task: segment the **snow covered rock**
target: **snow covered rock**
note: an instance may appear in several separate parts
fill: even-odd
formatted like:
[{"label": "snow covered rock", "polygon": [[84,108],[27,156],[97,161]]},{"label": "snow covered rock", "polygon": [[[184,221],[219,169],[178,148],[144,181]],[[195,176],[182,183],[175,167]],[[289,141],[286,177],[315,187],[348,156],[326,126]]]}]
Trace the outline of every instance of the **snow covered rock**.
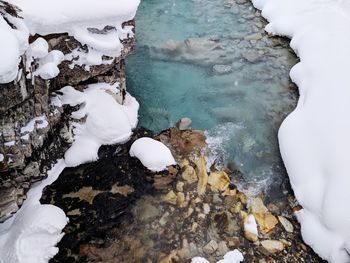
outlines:
[{"label": "snow covered rock", "polygon": [[72,87],[68,86],[61,89],[62,94],[61,99],[62,104],[68,104],[72,106],[80,105],[80,109],[72,114],[73,119],[80,119],[86,116],[86,120],[83,124],[77,123],[74,124],[74,141],[72,145],[65,154],[65,161],[68,167],[80,165],[80,164],[97,160],[98,156],[98,150],[101,145],[105,145],[118,143],[122,143],[128,140],[137,124],[137,120],[139,106],[138,102],[131,96],[127,93],[124,105],[120,105],[115,97],[119,94],[118,85],[111,85],[104,83],[91,85],[82,92],[76,90]]},{"label": "snow covered rock", "polygon": [[348,204],[350,200],[350,175],[349,171],[350,123],[348,116],[350,109],[350,80],[349,76],[350,60],[350,30],[349,26],[350,16],[350,1],[300,0],[253,0],[255,6],[262,9],[262,15],[270,22],[265,29],[272,34],[282,35],[292,38],[291,46],[299,57],[301,61],[293,67],[290,74],[291,78],[299,87],[300,97],[297,107],[283,122],[279,131],[279,140],[281,153],[296,197],[303,209],[296,213],[298,219],[301,224],[302,235],[305,242],[311,246],[317,254],[324,259],[334,263],[343,263],[350,262],[350,208]]},{"label": "snow covered rock", "polygon": [[146,137],[137,140],[133,143],[131,147],[129,152],[131,157],[135,157],[139,159],[143,165],[152,171],[158,172],[159,171],[165,170],[168,166],[176,164],[176,162],[173,157],[169,149],[162,143],[153,139]]}]

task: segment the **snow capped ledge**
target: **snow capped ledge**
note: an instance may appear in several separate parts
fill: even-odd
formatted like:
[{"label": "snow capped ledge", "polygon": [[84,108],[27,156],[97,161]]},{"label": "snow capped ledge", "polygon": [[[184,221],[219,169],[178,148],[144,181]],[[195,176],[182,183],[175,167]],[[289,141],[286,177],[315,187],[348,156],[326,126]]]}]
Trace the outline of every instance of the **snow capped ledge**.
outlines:
[{"label": "snow capped ledge", "polygon": [[301,61],[292,68],[290,75],[292,79],[299,87],[300,97],[297,107],[283,122],[279,131],[279,140],[281,153],[288,172],[295,195],[303,209],[296,213],[298,219],[301,225],[303,239],[308,244],[324,259],[334,263],[343,263],[350,262],[350,208],[348,204],[350,200],[349,150],[350,146],[350,121],[348,117],[350,110],[350,80],[349,76],[350,60],[350,1],[300,0],[253,0],[255,6],[262,9],[262,14],[271,23],[265,28],[269,33],[287,36],[292,39],[291,46],[299,57]]}]

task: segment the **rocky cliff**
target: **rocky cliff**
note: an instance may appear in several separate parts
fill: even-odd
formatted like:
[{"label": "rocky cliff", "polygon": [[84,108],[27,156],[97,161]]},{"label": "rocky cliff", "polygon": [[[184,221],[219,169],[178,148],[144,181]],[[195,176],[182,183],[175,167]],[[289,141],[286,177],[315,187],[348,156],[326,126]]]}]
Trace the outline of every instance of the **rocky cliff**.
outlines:
[{"label": "rocky cliff", "polygon": [[[55,104],[55,97],[59,89],[68,85],[82,91],[89,84],[101,82],[114,84],[118,81],[120,89],[125,89],[124,59],[134,48],[134,37],[122,39],[123,48],[119,57],[102,56],[102,60],[109,62],[91,66],[79,65],[73,62],[79,59],[79,55],[72,55],[74,50],[80,50],[81,54],[88,53],[89,47],[68,34],[63,34],[30,35],[28,40],[29,45],[39,39],[45,39],[48,45],[48,52],[59,51],[64,55],[63,61],[58,65],[59,73],[56,77],[49,79],[32,73],[40,66],[40,59],[28,56],[28,51],[22,55],[17,78],[12,82],[0,85],[0,223],[5,220],[18,210],[25,198],[26,192],[33,183],[40,180],[46,176],[46,171],[52,162],[58,158],[62,158],[65,151],[72,141],[72,129],[69,114],[71,109]],[[4,6],[0,13],[12,28],[16,29],[7,17],[12,16],[20,19],[16,13],[16,9],[12,12]],[[102,29],[89,28],[93,34],[100,35],[106,34],[114,28],[107,26]],[[123,23],[122,27],[129,26],[134,26],[134,20]]]}]

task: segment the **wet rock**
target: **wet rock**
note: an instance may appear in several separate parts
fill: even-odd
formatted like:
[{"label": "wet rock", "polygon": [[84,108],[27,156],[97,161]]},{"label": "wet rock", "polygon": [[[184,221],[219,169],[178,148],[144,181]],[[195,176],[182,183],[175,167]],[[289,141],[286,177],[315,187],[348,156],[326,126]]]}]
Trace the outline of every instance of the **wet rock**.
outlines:
[{"label": "wet rock", "polygon": [[214,74],[222,75],[231,73],[232,71],[232,67],[229,65],[215,65],[214,64],[213,69]]},{"label": "wet rock", "polygon": [[184,158],[187,158],[193,155],[199,154],[202,149],[206,146],[206,139],[204,134],[202,131],[194,130],[184,130],[182,131],[176,128],[171,128],[164,131],[155,138],[158,139],[170,148],[176,160],[180,160]]},{"label": "wet rock", "polygon": [[224,191],[228,187],[230,183],[230,179],[226,172],[222,171],[220,172],[214,172],[209,175],[208,180],[208,184],[210,185],[211,189],[213,192]]},{"label": "wet rock", "polygon": [[294,228],[292,224],[289,220],[282,216],[278,216],[279,221],[282,225],[285,230],[290,233],[293,233],[294,232]]},{"label": "wet rock", "polygon": [[263,56],[264,55],[259,52],[255,50],[245,50],[242,54],[243,58],[244,58],[249,62],[254,63],[259,62],[262,58]]},{"label": "wet rock", "polygon": [[182,118],[176,123],[176,127],[180,130],[185,130],[189,129],[192,123],[192,120],[191,119],[186,117],[187,118]]},{"label": "wet rock", "polygon": [[256,33],[249,35],[245,37],[245,40],[260,40],[262,38],[262,34],[260,33]]},{"label": "wet rock", "polygon": [[197,194],[202,195],[206,192],[206,188],[208,181],[208,176],[206,168],[206,161],[204,156],[202,154],[197,161],[196,164],[196,172],[198,176]]},{"label": "wet rock", "polygon": [[265,241],[261,241],[261,245],[264,249],[267,252],[271,254],[279,253],[280,252],[284,250],[284,245],[281,241],[275,240],[263,240]]},{"label": "wet rock", "polygon": [[218,245],[216,241],[214,240],[210,240],[209,243],[206,244],[203,248],[203,252],[209,255],[214,253],[218,248]]}]

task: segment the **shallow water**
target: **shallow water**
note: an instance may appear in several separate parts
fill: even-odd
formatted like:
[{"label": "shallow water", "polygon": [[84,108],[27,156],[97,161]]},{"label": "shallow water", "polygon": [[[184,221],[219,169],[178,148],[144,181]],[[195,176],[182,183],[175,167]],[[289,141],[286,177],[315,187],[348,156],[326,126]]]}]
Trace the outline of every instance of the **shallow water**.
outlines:
[{"label": "shallow water", "polygon": [[289,80],[289,69],[298,61],[288,46],[286,40],[267,36],[263,29],[266,23],[250,3],[240,0],[235,1],[215,0],[143,0],[137,15],[137,43],[135,51],[127,60],[127,83],[129,91],[137,98],[141,105],[140,114],[140,124],[155,131],[160,131],[174,124],[182,117],[192,118],[192,127],[207,131],[208,141],[213,151],[222,164],[233,165],[243,171],[247,183],[241,186],[246,188],[265,189],[267,185],[272,192],[281,192],[281,186],[286,177],[285,171],[279,154],[277,138],[278,127],[285,116],[295,107],[297,95]]}]

